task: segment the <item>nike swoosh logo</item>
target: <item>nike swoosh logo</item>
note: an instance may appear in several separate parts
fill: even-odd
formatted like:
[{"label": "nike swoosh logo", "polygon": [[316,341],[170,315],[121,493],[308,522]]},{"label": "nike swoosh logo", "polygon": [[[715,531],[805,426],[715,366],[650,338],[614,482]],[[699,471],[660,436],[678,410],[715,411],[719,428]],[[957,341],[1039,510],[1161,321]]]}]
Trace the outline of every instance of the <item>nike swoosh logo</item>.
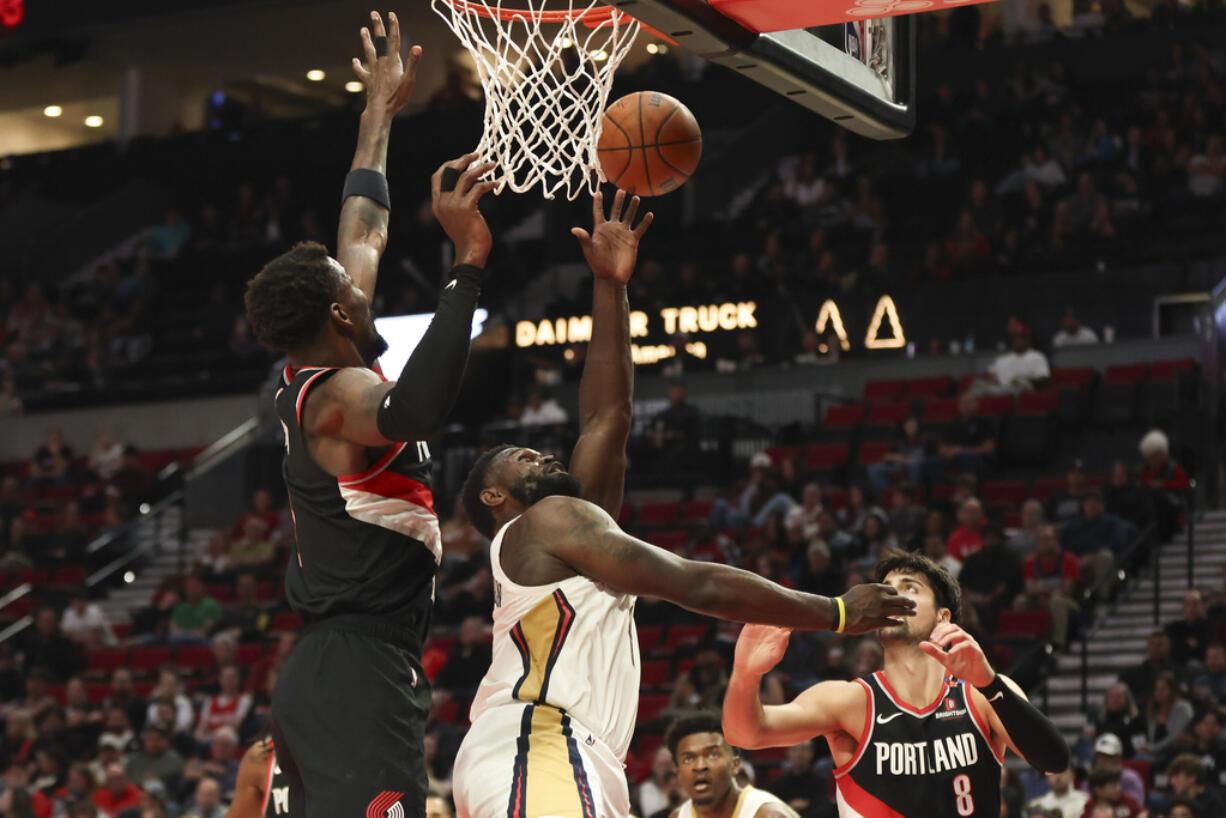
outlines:
[{"label": "nike swoosh logo", "polygon": [[992,702],[1003,699],[1003,691],[999,691],[987,700],[990,702]]},{"label": "nike swoosh logo", "polygon": [[390,407],[392,400],[389,394],[385,399],[382,406],[386,409]]},{"label": "nike swoosh logo", "polygon": [[883,725],[888,723],[894,719],[902,715],[901,713],[896,713],[889,716],[885,716],[879,715],[876,720],[878,724],[882,724]]},{"label": "nike swoosh logo", "polygon": [[457,282],[453,278],[443,289],[447,290],[455,288]]}]

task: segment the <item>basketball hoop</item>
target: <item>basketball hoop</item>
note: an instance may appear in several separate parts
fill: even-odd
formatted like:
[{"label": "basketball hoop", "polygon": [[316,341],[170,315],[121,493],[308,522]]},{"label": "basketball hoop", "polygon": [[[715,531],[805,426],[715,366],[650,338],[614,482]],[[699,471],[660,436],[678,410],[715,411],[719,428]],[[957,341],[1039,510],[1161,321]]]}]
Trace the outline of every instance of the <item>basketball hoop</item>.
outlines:
[{"label": "basketball hoop", "polygon": [[551,200],[560,189],[573,201],[581,192],[595,193],[601,180],[596,148],[614,74],[629,51],[641,26],[636,19],[596,0],[564,0],[569,8],[546,10],[546,0],[521,0],[527,8],[506,9],[500,0],[431,0],[433,7],[472,55],[485,96],[484,130],[478,148],[479,162],[493,161],[498,164],[489,177],[497,181],[496,194],[507,188],[520,194],[540,185],[544,197]]}]

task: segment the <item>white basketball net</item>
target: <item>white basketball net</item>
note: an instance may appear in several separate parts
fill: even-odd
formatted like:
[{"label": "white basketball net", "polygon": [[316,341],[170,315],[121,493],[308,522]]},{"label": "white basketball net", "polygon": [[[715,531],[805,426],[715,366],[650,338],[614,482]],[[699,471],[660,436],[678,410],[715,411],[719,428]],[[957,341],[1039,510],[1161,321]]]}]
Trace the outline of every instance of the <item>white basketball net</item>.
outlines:
[{"label": "white basketball net", "polygon": [[498,181],[497,194],[506,188],[521,194],[539,184],[545,198],[552,199],[560,189],[571,201],[584,191],[594,194],[601,180],[596,148],[614,74],[634,42],[640,22],[595,0],[567,0],[571,11],[563,14],[545,10],[546,0],[516,0],[516,9],[503,9],[501,0],[432,0],[432,5],[472,55],[485,96],[484,133],[478,146],[479,162],[494,161],[498,164],[489,178]]}]

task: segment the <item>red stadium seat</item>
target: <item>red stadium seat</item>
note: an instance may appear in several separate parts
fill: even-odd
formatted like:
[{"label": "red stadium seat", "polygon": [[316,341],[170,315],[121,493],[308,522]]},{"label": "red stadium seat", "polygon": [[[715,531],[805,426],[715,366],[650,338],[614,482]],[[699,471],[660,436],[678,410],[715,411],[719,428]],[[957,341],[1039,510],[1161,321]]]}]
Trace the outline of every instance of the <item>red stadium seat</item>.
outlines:
[{"label": "red stadium seat", "polygon": [[698,642],[710,632],[710,625],[674,625],[669,628],[664,646],[667,650],[671,651],[683,644],[692,644]]},{"label": "red stadium seat", "polygon": [[1013,397],[1009,395],[987,395],[979,397],[978,403],[978,413],[985,417],[1002,417],[1008,414],[1012,407],[1013,403]]},{"label": "red stadium seat", "polygon": [[907,396],[912,397],[941,397],[949,394],[953,386],[952,378],[948,376],[938,376],[925,378],[913,379],[908,382]]},{"label": "red stadium seat", "polygon": [[1055,414],[1059,407],[1059,394],[1057,390],[1044,390],[1040,391],[1023,393],[1018,396],[1015,411],[1019,415],[1048,415]]},{"label": "red stadium seat", "polygon": [[1022,517],[1020,511],[1005,511],[1002,519],[1002,523],[1005,528],[1020,528],[1022,524]]},{"label": "red stadium seat", "polygon": [[983,501],[989,506],[1019,506],[1026,498],[1026,488],[1025,483],[1018,481],[996,481],[986,483],[983,488]]},{"label": "red stadium seat", "polygon": [[930,397],[925,401],[922,422],[927,423],[942,423],[952,421],[958,417],[957,398],[950,398]]},{"label": "red stadium seat", "polygon": [[643,503],[638,510],[637,525],[641,527],[651,527],[677,524],[680,520],[681,505],[677,502],[669,502],[665,503]]},{"label": "red stadium seat", "polygon": [[216,662],[210,647],[190,645],[180,647],[176,652],[174,661],[177,666],[185,671],[194,672],[211,668]]},{"label": "red stadium seat", "polygon": [[637,722],[640,724],[654,720],[667,706],[669,702],[670,696],[666,694],[648,694],[640,697],[637,718]]},{"label": "red stadium seat", "polygon": [[785,447],[771,447],[766,449],[766,453],[770,456],[774,468],[778,469],[784,460],[790,460],[795,461],[800,452],[799,447],[791,446]]},{"label": "red stadium seat", "polygon": [[120,640],[126,639],[131,631],[132,623],[128,622],[120,622],[112,625],[112,630],[116,638]]},{"label": "red stadium seat", "polygon": [[14,577],[17,584],[28,583],[33,584],[36,588],[48,584],[50,577],[50,571],[46,569],[24,569],[16,572]]},{"label": "red stadium seat", "polygon": [[87,682],[85,685],[88,700],[94,704],[100,704],[106,700],[110,693],[110,686],[109,682]]},{"label": "red stadium seat", "polygon": [[13,619],[18,619],[31,613],[33,609],[35,600],[34,596],[30,594],[26,594],[11,602],[5,606],[0,610],[0,616]]},{"label": "red stadium seat", "polygon": [[635,512],[634,506],[630,504],[623,504],[617,516],[617,524],[624,529],[632,526],[634,522]]},{"label": "red stadium seat", "polygon": [[303,624],[301,618],[298,614],[290,612],[283,612],[277,614],[274,619],[272,630],[276,632],[300,630]]},{"label": "red stadium seat", "polygon": [[848,448],[846,444],[819,444],[806,447],[804,466],[808,469],[825,469],[836,468],[846,464],[848,460]]},{"label": "red stadium seat", "polygon": [[1145,379],[1148,369],[1148,365],[1144,363],[1127,365],[1117,365],[1108,367],[1103,378],[1103,383],[1108,385],[1121,384],[1133,384]]},{"label": "red stadium seat", "polygon": [[232,585],[227,583],[219,583],[217,584],[211,584],[206,586],[206,594],[219,602],[225,603],[231,601],[234,596],[234,589]]},{"label": "red stadium seat", "polygon": [[1095,375],[1095,370],[1091,367],[1071,367],[1069,368],[1057,368],[1052,370],[1051,381],[1053,386],[1060,387],[1074,387],[1087,390],[1093,382]]},{"label": "red stadium seat", "polygon": [[257,585],[256,596],[258,600],[263,601],[278,599],[282,596],[284,587],[283,583],[277,582],[262,582]]},{"label": "red stadium seat", "polygon": [[1183,370],[1190,370],[1194,368],[1194,359],[1186,358],[1182,359],[1154,362],[1150,366],[1150,372],[1149,376],[1151,381],[1167,381],[1174,380],[1178,371]]},{"label": "red stadium seat", "polygon": [[824,426],[829,429],[849,429],[860,425],[864,422],[866,411],[864,404],[860,403],[830,406],[826,411],[824,421]]},{"label": "red stadium seat", "polygon": [[887,441],[865,441],[859,448],[857,461],[862,465],[866,465],[880,461],[893,448],[893,444]]},{"label": "red stadium seat", "polygon": [[870,408],[867,422],[871,425],[899,425],[910,415],[911,409],[910,401],[897,401],[886,403],[875,403]]},{"label": "red stadium seat", "polygon": [[1035,479],[1032,494],[1034,497],[1044,503],[1054,494],[1065,489],[1067,485],[1067,479],[1064,477],[1043,477]]},{"label": "red stadium seat", "polygon": [[162,647],[141,647],[132,650],[129,665],[133,671],[142,672],[154,672],[171,661],[171,649]]},{"label": "red stadium seat", "polygon": [[56,569],[51,578],[51,584],[62,586],[81,586],[84,582],[86,573],[84,566],[65,566]]},{"label": "red stadium seat", "polygon": [[1027,611],[1020,611],[1006,610],[1001,613],[994,636],[998,638],[1023,638],[1040,639],[1046,637],[1050,629],[1050,614],[1047,610]]},{"label": "red stadium seat", "polygon": [[906,394],[907,384],[902,380],[873,380],[866,383],[864,389],[863,397],[865,401],[890,401],[900,399]]},{"label": "red stadium seat", "polygon": [[645,626],[637,628],[637,638],[640,654],[646,655],[649,654],[659,646],[662,630],[662,626]]},{"label": "red stadium seat", "polygon": [[91,673],[108,674],[118,668],[126,666],[129,652],[127,648],[106,648],[93,651],[89,654],[89,664],[88,669]]},{"label": "red stadium seat", "polygon": [[154,681],[144,680],[146,681],[134,681],[132,689],[134,696],[141,698],[148,699],[156,684]]},{"label": "red stadium seat", "polygon": [[668,660],[654,660],[643,662],[641,670],[641,686],[646,687],[655,687],[667,685],[671,681]]},{"label": "red stadium seat", "polygon": [[1153,762],[1134,759],[1122,759],[1122,766],[1132,769],[1141,777],[1147,788],[1153,783],[1151,779]]},{"label": "red stadium seat", "polygon": [[236,654],[236,662],[241,666],[249,666],[254,664],[263,656],[264,650],[264,645],[260,643],[248,643],[239,645]]},{"label": "red stadium seat", "polygon": [[710,518],[713,506],[712,501],[696,500],[692,500],[686,503],[684,510],[684,515],[686,523],[702,523],[706,521]]}]

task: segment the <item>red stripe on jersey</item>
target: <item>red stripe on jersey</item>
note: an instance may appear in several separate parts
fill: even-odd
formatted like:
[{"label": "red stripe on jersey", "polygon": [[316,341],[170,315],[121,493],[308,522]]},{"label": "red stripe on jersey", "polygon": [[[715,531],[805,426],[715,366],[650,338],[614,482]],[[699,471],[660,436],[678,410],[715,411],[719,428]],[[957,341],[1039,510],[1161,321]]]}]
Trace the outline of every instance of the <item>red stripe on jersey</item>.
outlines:
[{"label": "red stripe on jersey", "polygon": [[347,488],[357,488],[360,483],[360,491],[378,496],[403,500],[434,513],[432,491],[422,482],[390,470],[383,470],[377,474],[356,483],[340,481],[341,486]]},{"label": "red stripe on jersey", "polygon": [[[327,372],[331,371],[336,368],[324,368],[319,370],[307,380],[301,388],[298,395],[296,403],[296,415],[299,427],[301,427],[301,410],[304,399],[313,382]],[[300,371],[308,371],[307,367]]]},{"label": "red stripe on jersey", "polygon": [[839,793],[846,804],[855,811],[855,815],[865,818],[906,818],[904,816],[862,789],[849,775],[838,780],[837,784]]},{"label": "red stripe on jersey", "polygon": [[377,361],[369,368],[377,375],[378,375],[383,382],[387,382],[388,380],[385,375],[378,361]]},{"label": "red stripe on jersey", "polygon": [[402,442],[396,444],[374,464],[362,472],[340,476],[336,479],[342,485],[349,485],[359,483],[369,479],[386,468],[406,447],[407,443]]},{"label": "red stripe on jersey", "polygon": [[971,687],[964,680],[962,684],[963,694],[968,709],[977,728],[999,763],[1004,764],[1004,754],[998,750],[996,745],[992,740],[986,721],[981,715],[975,705]]},{"label": "red stripe on jersey", "polygon": [[926,707],[919,709],[905,702],[891,687],[883,671],[877,671],[874,675],[885,693],[890,697],[891,701],[904,711],[915,715],[924,716],[928,715],[936,710],[947,694],[949,686],[948,677],[944,682],[935,700]]},{"label": "red stripe on jersey", "polygon": [[282,374],[285,384],[288,385],[291,383],[294,377],[294,372],[291,365],[287,364],[284,369]]},{"label": "red stripe on jersey", "polygon": [[270,739],[269,743],[267,772],[265,778],[264,792],[262,798],[260,810],[260,816],[265,816],[267,813],[267,808],[271,795],[271,787],[274,776],[276,763],[275,750]]},{"label": "red stripe on jersey", "polygon": [[834,769],[832,773],[836,778],[840,778],[850,771],[858,762],[865,752],[870,741],[873,724],[875,705],[873,693],[868,684],[862,679],[854,679],[864,689],[866,697],[866,710],[864,726],[861,734],[857,740],[858,744],[856,752],[848,762]]}]

